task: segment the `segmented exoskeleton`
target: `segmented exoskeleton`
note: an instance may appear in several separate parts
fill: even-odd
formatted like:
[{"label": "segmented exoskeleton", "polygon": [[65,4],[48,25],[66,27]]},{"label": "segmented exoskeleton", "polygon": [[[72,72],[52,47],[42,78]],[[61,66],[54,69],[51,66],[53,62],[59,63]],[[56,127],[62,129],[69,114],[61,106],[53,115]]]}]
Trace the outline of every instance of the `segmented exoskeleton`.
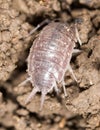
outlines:
[{"label": "segmented exoskeleton", "polygon": [[26,103],[27,102],[29,102],[32,97],[39,91],[42,93],[41,102],[41,107],[42,107],[45,97],[45,96],[48,92],[54,88],[56,92],[58,92],[58,88],[56,83],[58,83],[62,82],[62,83],[64,90],[65,95],[66,95],[64,79],[65,72],[68,70],[71,72],[75,80],[77,80],[76,79],[71,68],[70,63],[71,58],[74,51],[75,43],[78,39],[80,43],[76,26],[74,25],[69,26],[64,23],[56,22],[51,22],[51,23],[44,27],[42,31],[40,32],[39,36],[35,39],[31,48],[30,53],[28,57],[28,73],[29,77],[26,81],[30,81],[34,87],[33,90],[27,99]]}]

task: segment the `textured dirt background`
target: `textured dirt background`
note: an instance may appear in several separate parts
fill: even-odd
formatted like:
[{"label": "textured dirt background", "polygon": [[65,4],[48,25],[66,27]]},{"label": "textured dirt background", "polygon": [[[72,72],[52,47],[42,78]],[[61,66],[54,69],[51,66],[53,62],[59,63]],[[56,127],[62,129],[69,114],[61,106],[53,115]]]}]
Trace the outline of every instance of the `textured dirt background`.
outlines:
[{"label": "textured dirt background", "polygon": [[[0,0],[0,130],[56,130],[100,130],[100,0]],[[78,80],[77,84],[71,77],[70,73],[66,72],[65,80],[66,82],[66,90],[68,94],[68,98],[64,98],[64,94],[61,86],[59,83],[59,88],[61,91],[58,96],[53,92],[47,95],[42,112],[39,111],[40,103],[40,93],[38,93],[30,103],[26,105],[23,103],[32,89],[31,83],[19,87],[18,84],[25,80],[27,77],[27,64],[26,60],[31,46],[33,41],[39,32],[42,28],[37,31],[31,36],[24,40],[24,38],[33,28],[47,18],[53,20],[58,19],[64,22],[72,23],[76,20],[78,23],[78,27],[80,38],[83,44],[81,47],[77,44],[76,48],[80,49],[81,53],[73,56],[71,61],[72,67],[76,76]]]}]

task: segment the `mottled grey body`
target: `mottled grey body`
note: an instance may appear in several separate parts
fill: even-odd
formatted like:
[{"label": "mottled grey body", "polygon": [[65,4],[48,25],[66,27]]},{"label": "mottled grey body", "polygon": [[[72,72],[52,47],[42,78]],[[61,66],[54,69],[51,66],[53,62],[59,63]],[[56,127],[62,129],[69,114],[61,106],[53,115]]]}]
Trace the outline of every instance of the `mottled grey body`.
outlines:
[{"label": "mottled grey body", "polygon": [[75,46],[75,42],[77,41],[75,29],[75,26],[66,26],[66,24],[58,22],[51,22],[50,24],[45,27],[44,28],[40,33],[38,37],[35,40],[32,45],[28,59],[28,69],[29,79],[34,87],[33,91],[31,93],[28,98],[26,102],[28,102],[36,93],[36,92],[40,91],[42,93],[41,104],[42,107],[43,103],[46,94],[54,87],[56,91],[58,90],[57,87],[56,82],[59,83],[61,82],[64,83],[64,76],[67,69],[70,69],[70,61],[72,56],[73,50]]}]

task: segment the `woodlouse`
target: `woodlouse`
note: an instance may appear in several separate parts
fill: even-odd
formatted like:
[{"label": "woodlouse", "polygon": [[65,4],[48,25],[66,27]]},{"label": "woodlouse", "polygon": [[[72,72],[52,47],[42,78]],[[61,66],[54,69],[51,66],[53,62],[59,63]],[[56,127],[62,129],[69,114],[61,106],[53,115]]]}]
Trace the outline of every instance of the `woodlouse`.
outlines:
[{"label": "woodlouse", "polygon": [[75,42],[79,41],[80,45],[81,43],[81,42],[78,35],[77,29],[75,25],[71,26],[66,25],[65,23],[55,22],[51,22],[51,23],[44,27],[43,29],[33,43],[32,47],[31,47],[29,56],[28,57],[28,70],[29,78],[22,83],[27,83],[25,82],[30,81],[34,87],[31,93],[28,98],[27,97],[26,103],[30,101],[33,96],[39,91],[42,93],[41,102],[41,108],[42,108],[45,97],[45,95],[53,89],[54,86],[55,91],[58,92],[58,90],[56,82],[58,83],[62,82],[63,87],[65,95],[66,95],[64,79],[64,77],[66,70],[69,70],[72,74],[75,80],[76,80],[70,65],[70,62],[72,55],[73,52],[77,52],[77,49],[76,51],[74,50],[75,44]]}]

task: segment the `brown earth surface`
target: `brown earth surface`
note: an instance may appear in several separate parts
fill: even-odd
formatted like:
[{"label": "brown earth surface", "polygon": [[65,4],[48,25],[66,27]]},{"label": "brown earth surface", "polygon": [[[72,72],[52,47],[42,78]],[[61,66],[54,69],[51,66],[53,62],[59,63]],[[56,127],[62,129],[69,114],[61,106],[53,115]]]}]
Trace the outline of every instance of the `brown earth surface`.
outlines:
[{"label": "brown earth surface", "polygon": [[[100,0],[0,0],[0,130],[100,130]],[[59,84],[60,93],[57,96],[53,91],[47,95],[44,104],[42,111],[39,111],[40,105],[40,98],[41,94],[39,93],[35,96],[29,104],[25,105],[25,101],[33,87],[30,82],[23,86],[17,86],[27,78],[27,62],[26,62],[29,52],[31,46],[34,40],[40,31],[41,31],[42,27],[29,37],[25,38],[31,30],[37,26],[40,23],[47,18],[51,20],[59,20],[71,24],[77,21],[78,23],[79,36],[83,44],[80,46],[76,43],[76,48],[82,51],[78,54],[73,56],[71,62],[72,67],[75,75],[76,75],[78,82],[76,83],[73,79],[69,72],[66,72],[65,80],[66,84],[66,90],[68,95],[65,99],[61,84]]]}]

